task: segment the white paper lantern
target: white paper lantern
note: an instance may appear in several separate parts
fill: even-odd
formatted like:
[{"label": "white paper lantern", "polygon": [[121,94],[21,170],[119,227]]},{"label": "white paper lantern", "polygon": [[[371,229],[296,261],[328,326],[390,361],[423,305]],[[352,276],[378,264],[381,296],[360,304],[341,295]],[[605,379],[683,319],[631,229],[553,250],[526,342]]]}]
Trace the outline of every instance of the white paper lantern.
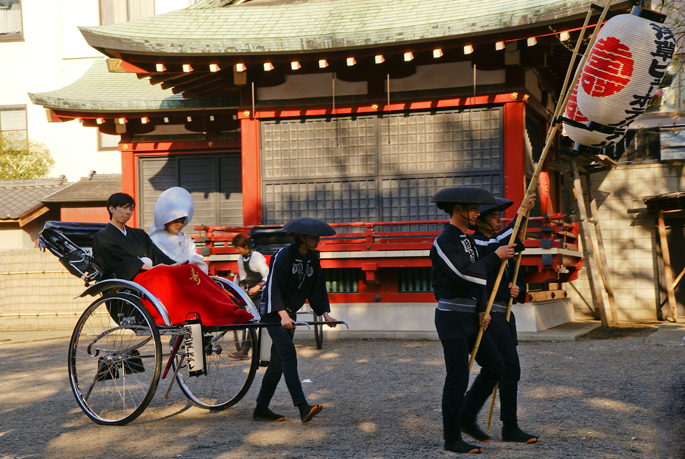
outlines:
[{"label": "white paper lantern", "polygon": [[[626,132],[626,128],[616,128],[613,132],[609,134],[573,126],[567,123],[563,123],[564,130],[568,137],[577,144],[598,149],[614,145],[623,138]],[[589,120],[579,109],[577,105],[577,91],[578,87],[577,84],[569,98],[568,104],[566,108],[565,117],[569,119],[583,124],[587,124]]]},{"label": "white paper lantern", "polygon": [[640,8],[635,6],[630,14],[618,15],[609,20],[600,31],[589,55],[580,77],[577,101],[579,109],[591,120],[601,125],[613,127],[625,127],[645,111],[649,103],[656,92],[670,62],[675,48],[675,39],[671,30],[662,24],[666,16],[660,13]]}]

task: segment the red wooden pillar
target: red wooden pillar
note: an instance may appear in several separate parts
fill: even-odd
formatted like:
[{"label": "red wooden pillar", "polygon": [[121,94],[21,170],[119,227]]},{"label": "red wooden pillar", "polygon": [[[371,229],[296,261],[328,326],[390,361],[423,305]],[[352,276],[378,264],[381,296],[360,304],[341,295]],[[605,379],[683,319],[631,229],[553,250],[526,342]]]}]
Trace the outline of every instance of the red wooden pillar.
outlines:
[{"label": "red wooden pillar", "polygon": [[261,224],[261,181],[260,158],[260,135],[259,120],[255,119],[241,119],[241,151],[242,173],[243,215],[243,223],[245,226]]},{"label": "red wooden pillar", "polygon": [[512,219],[515,215],[525,194],[526,188],[524,184],[525,170],[525,106],[523,102],[513,102],[504,104],[504,195],[506,199],[513,200],[515,204],[505,211],[505,216]]},{"label": "red wooden pillar", "polygon": [[[128,194],[133,197],[136,203],[138,203],[137,185],[137,168],[133,148],[133,144],[127,143],[120,143],[118,148],[121,152],[122,168],[122,192]],[[138,227],[138,213],[134,211],[132,216],[128,223],[129,226],[134,227]]]}]

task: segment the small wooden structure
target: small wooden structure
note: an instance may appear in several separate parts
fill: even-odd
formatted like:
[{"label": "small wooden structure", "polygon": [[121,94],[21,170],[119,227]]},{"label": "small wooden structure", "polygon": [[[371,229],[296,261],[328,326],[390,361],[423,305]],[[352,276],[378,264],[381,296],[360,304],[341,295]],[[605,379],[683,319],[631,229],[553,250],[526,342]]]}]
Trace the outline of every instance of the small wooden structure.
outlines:
[{"label": "small wooden structure", "polygon": [[676,323],[678,319],[677,303],[675,293],[676,288],[685,273],[685,267],[680,273],[674,281],[671,259],[671,253],[669,247],[665,219],[666,216],[682,216],[685,209],[685,192],[676,192],[658,195],[648,196],[643,198],[644,203],[650,211],[657,214],[657,223],[663,261],[664,267],[664,276],[668,302],[672,318]]}]

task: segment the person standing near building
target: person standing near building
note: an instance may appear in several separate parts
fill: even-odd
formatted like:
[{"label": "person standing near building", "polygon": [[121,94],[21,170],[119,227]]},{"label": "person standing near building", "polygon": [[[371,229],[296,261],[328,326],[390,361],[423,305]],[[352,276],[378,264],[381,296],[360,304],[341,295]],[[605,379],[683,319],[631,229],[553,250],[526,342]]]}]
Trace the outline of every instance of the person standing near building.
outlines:
[{"label": "person standing near building", "polygon": [[[482,448],[469,444],[462,439],[461,432],[486,442],[485,435],[474,422],[468,423],[459,421],[462,403],[469,379],[469,352],[473,348],[479,327],[487,329],[490,318],[483,315],[487,306],[486,289],[487,272],[497,269],[502,260],[514,257],[514,245],[504,245],[485,257],[481,257],[472,238],[466,234],[467,229],[475,227],[481,204],[493,205],[497,202],[488,191],[476,188],[457,187],[440,190],[431,200],[440,209],[450,214],[450,222],[436,239],[430,251],[432,266],[432,284],[438,304],[435,314],[435,325],[443,347],[446,369],[446,375],[442,398],[442,407],[445,449],[456,453],[480,453]],[[490,337],[484,333],[476,359],[482,370],[475,381],[488,384],[492,389],[504,370],[504,364]]]},{"label": "person standing near building", "polygon": [[[239,255],[237,263],[239,270],[239,281],[240,285],[245,287],[248,295],[255,305],[259,304],[262,294],[262,289],[266,282],[269,272],[265,257],[260,253],[254,250],[248,237],[241,233],[233,237],[232,244]],[[241,360],[245,360],[249,359],[248,352],[252,344],[250,340],[243,340],[239,351],[234,353],[228,354],[233,358]]]},{"label": "person standing near building", "polygon": [[238,259],[238,263],[240,284],[246,286],[248,295],[252,299],[253,303],[258,304],[262,295],[262,289],[266,282],[269,272],[269,267],[267,266],[266,259],[263,255],[252,248],[250,239],[242,233],[237,235],[233,238],[232,243],[239,255]]},{"label": "person standing near building", "polygon": [[[517,390],[521,372],[519,358],[516,348],[517,344],[515,317],[512,313],[508,322],[506,316],[509,300],[513,298],[515,302],[525,302],[526,292],[526,284],[520,280],[514,286],[511,281],[514,275],[515,264],[514,260],[509,260],[498,289],[491,310],[491,321],[485,332],[494,343],[503,360],[505,370],[499,381],[499,389],[501,409],[500,416],[502,423],[502,440],[506,442],[533,443],[538,442],[540,438],[522,431],[517,424]],[[483,256],[488,256],[510,240],[515,219],[503,230],[500,212],[513,205],[513,201],[496,197],[496,205],[485,204],[480,206],[480,215],[477,220],[474,238],[477,247]],[[493,389],[485,387],[479,388],[474,384],[466,394],[461,415],[461,421],[475,422],[477,415]],[[487,281],[488,299],[492,291],[498,274],[498,269],[488,272]],[[532,194],[528,201],[518,210],[525,215],[535,206],[536,195]],[[525,249],[522,241],[517,236],[515,252],[519,252]]]},{"label": "person standing near building", "polygon": [[295,326],[296,313],[308,299],[311,307],[317,315],[323,315],[324,320],[330,322],[337,321],[329,315],[330,307],[323,273],[317,248],[320,236],[332,236],[336,231],[324,222],[313,218],[302,217],[293,219],[284,226],[284,230],[293,234],[294,241],[291,245],[282,249],[272,257],[270,271],[260,304],[263,323],[280,323],[281,326],[266,327],[272,340],[271,355],[256,402],[253,419],[257,421],[283,421],[285,417],[270,410],[269,405],[278,384],[283,375],[294,405],[298,408],[302,423],[307,423],[324,408],[321,404],[309,405],[303,392],[297,367],[297,355],[293,341]]}]

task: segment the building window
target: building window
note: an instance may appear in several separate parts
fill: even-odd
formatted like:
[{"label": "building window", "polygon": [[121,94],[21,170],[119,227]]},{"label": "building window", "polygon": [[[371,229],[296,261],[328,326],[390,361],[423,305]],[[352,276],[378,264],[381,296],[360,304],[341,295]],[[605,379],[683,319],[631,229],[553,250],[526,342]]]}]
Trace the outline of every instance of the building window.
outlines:
[{"label": "building window", "polygon": [[27,122],[26,105],[20,105],[18,106],[0,106],[0,138],[7,139],[17,142],[27,142],[28,138],[27,127]]},{"label": "building window", "polygon": [[120,137],[119,135],[111,135],[102,133],[98,131],[98,150],[100,151],[113,150],[117,150]]},{"label": "building window", "polygon": [[106,25],[127,22],[155,15],[155,0],[99,0],[100,12],[100,25]]},{"label": "building window", "polygon": [[0,41],[12,41],[21,40],[23,37],[22,21],[21,0],[0,0]]}]

